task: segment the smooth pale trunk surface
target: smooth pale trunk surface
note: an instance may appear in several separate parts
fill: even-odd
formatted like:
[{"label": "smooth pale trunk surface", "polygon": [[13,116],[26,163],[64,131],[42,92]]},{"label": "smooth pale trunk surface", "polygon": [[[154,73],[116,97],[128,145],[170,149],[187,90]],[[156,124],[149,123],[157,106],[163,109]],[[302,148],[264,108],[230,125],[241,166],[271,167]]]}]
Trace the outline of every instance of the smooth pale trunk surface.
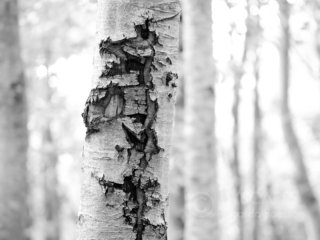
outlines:
[{"label": "smooth pale trunk surface", "polygon": [[83,153],[83,180],[79,213],[77,239],[104,239],[167,239],[168,179],[169,159],[177,77],[176,68],[178,57],[178,42],[180,11],[180,2],[148,0],[100,0],[98,4],[98,10],[97,31],[92,90],[86,105],[83,116],[88,130]]},{"label": "smooth pale trunk surface", "polygon": [[27,172],[26,168],[27,160],[27,145],[28,141],[27,134],[27,121],[25,91],[25,84],[23,74],[23,68],[20,56],[20,49],[18,27],[18,10],[17,1],[13,0],[1,0],[0,3],[0,96],[0,193],[0,240],[18,240],[27,239],[27,202],[28,198],[27,191]]},{"label": "smooth pale trunk surface", "polygon": [[185,92],[185,109],[186,139],[187,143],[186,154],[186,216],[185,233],[184,235],[186,240],[213,240],[218,239],[217,204],[216,167],[215,138],[215,130],[214,132],[215,118],[214,110],[215,103],[214,94],[215,68],[212,53],[212,18],[211,1],[201,1],[185,0],[183,3],[183,33]]}]

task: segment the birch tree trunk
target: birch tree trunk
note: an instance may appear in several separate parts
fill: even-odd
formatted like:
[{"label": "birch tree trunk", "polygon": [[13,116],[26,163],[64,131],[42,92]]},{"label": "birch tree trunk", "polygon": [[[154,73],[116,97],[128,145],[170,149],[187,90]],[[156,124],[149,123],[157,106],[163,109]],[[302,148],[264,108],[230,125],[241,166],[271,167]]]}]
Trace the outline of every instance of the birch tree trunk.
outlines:
[{"label": "birch tree trunk", "polygon": [[305,158],[299,141],[293,126],[292,119],[291,121],[292,116],[289,104],[290,96],[289,97],[290,79],[290,28],[289,24],[290,10],[290,4],[285,0],[279,0],[281,13],[281,20],[283,35],[281,49],[282,77],[282,122],[285,140],[286,140],[291,156],[296,166],[296,184],[301,200],[305,207],[309,215],[313,225],[314,235],[314,239],[320,240],[320,209],[317,197],[310,183],[305,163]]},{"label": "birch tree trunk", "polygon": [[211,240],[219,239],[218,235],[217,204],[216,162],[215,137],[215,101],[214,96],[215,68],[212,53],[212,16],[211,1],[203,1],[185,0],[183,7],[183,40],[185,92],[185,116],[187,149],[186,158],[186,208],[185,239],[195,240],[199,239],[204,240],[210,239]]},{"label": "birch tree trunk", "polygon": [[99,0],[98,5],[98,13],[96,47],[94,61],[94,72],[91,92],[86,104],[83,116],[87,129],[87,134],[83,154],[83,172],[84,178],[82,186],[78,223],[77,240],[87,239],[103,240],[120,239],[167,239],[168,199],[168,181],[169,159],[177,77],[176,70],[178,58],[178,44],[180,9],[180,3],[167,0],[160,3],[156,0]]},{"label": "birch tree trunk", "polygon": [[19,240],[28,239],[26,230],[28,221],[27,203],[28,199],[27,176],[27,147],[28,143],[27,128],[27,111],[25,93],[25,83],[23,73],[23,67],[20,55],[21,50],[19,41],[18,12],[17,0],[0,0],[0,53],[0,116],[0,197],[1,201],[0,208],[0,240]]}]

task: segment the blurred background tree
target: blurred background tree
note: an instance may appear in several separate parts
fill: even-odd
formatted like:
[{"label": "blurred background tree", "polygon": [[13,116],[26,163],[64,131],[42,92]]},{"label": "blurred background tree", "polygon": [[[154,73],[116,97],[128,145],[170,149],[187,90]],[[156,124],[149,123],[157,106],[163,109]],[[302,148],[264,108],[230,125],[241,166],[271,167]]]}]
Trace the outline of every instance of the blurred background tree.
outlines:
[{"label": "blurred background tree", "polygon": [[19,12],[16,0],[10,1],[5,0],[0,2],[0,49],[1,53],[0,58],[0,112],[1,116],[0,121],[0,197],[1,201],[0,208],[0,239],[19,239],[24,240],[28,239],[28,225],[30,224],[28,216],[29,211],[28,204],[28,195],[29,191],[27,177],[27,149],[28,143],[27,120],[26,87],[21,54],[18,18]]},{"label": "blurred background tree", "polygon": [[185,110],[184,114],[185,124],[185,149],[184,156],[186,165],[185,170],[185,197],[186,201],[185,210],[185,216],[184,239],[190,240],[197,239],[219,239],[218,215],[217,212],[218,207],[217,196],[217,176],[216,165],[217,161],[216,148],[215,123],[215,93],[214,86],[217,76],[212,53],[212,10],[210,1],[202,1],[198,2],[191,0],[185,0],[183,3],[183,19],[184,19],[182,39],[183,47],[183,61],[185,104]]}]

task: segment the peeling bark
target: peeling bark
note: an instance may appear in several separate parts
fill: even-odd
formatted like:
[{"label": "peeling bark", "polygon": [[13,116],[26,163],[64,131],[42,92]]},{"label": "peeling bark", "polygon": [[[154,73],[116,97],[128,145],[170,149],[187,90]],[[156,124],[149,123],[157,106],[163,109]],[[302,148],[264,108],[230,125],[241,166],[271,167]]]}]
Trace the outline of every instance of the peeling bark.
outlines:
[{"label": "peeling bark", "polygon": [[[77,239],[167,239],[168,175],[168,166],[175,97],[175,89],[172,85],[177,80],[176,68],[178,57],[178,34],[180,7],[179,2],[133,1],[100,0],[99,3],[97,45],[94,63],[94,72],[92,90],[86,103],[83,115],[84,122],[87,128],[87,133],[83,156],[84,160],[84,181],[82,186]],[[170,81],[166,80],[170,72]]]},{"label": "peeling bark", "polygon": [[0,58],[0,116],[0,197],[1,201],[0,208],[0,240],[10,240],[17,239],[21,240],[28,239],[27,230],[29,221],[27,199],[28,199],[27,158],[27,147],[28,143],[27,126],[27,110],[25,92],[25,81],[23,71],[23,66],[20,55],[21,51],[19,42],[18,11],[17,0],[5,0],[0,2],[0,49],[1,53]]}]

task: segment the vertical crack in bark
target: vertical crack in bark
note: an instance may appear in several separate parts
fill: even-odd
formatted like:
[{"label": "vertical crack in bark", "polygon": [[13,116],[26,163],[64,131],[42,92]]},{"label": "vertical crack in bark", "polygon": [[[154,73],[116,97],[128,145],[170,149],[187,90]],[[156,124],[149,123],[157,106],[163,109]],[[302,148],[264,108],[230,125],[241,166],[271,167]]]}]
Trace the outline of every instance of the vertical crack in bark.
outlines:
[{"label": "vertical crack in bark", "polygon": [[[150,202],[154,206],[160,203],[160,198],[154,196],[155,189],[160,186],[158,179],[152,179],[146,173],[150,159],[161,151],[158,145],[157,136],[154,126],[158,109],[158,105],[157,100],[152,100],[149,93],[155,90],[152,80],[151,68],[154,68],[153,64],[155,52],[154,45],[158,42],[157,37],[155,32],[149,30],[149,25],[153,19],[147,19],[144,24],[135,26],[137,37],[128,39],[127,38],[117,41],[113,41],[109,38],[103,41],[99,44],[101,57],[108,56],[113,57],[106,60],[105,68],[102,72],[100,78],[111,78],[128,74],[137,73],[138,86],[119,86],[111,83],[105,88],[92,90],[84,111],[82,115],[88,130],[86,135],[98,132],[104,122],[116,118],[130,118],[133,124],[140,124],[142,130],[138,132],[132,129],[124,123],[122,123],[122,128],[125,134],[127,142],[130,144],[131,148],[127,150],[128,163],[132,169],[132,175],[124,177],[123,184],[116,183],[105,180],[105,176],[99,177],[93,173],[93,175],[104,189],[106,195],[115,191],[115,189],[124,191],[127,195],[127,199],[122,203],[123,209],[123,216],[127,224],[131,225],[136,233],[136,240],[143,240],[143,235],[146,227],[150,228],[160,239],[166,239],[166,221],[160,225],[154,225],[145,217],[145,213],[152,207],[146,205]],[[116,144],[115,149],[118,153],[120,159],[124,157],[124,149]],[[167,75],[165,84],[168,86],[172,79],[177,77],[170,72]],[[167,63],[172,64],[171,60],[167,58]]]}]

